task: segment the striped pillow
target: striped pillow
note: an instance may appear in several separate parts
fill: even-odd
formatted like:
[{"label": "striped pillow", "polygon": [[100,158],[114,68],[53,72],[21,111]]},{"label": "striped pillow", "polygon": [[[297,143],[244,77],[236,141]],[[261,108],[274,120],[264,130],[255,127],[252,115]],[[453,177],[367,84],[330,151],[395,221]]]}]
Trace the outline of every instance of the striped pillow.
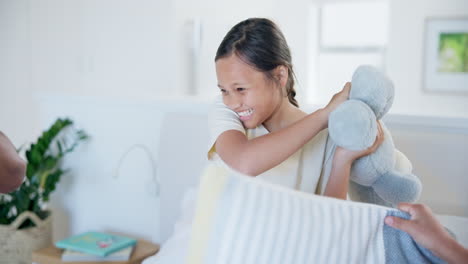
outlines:
[{"label": "striped pillow", "polygon": [[384,225],[383,218],[390,214],[406,217],[402,212],[385,207],[330,198],[300,192],[268,183],[256,178],[234,174],[220,167],[211,166],[206,169],[201,182],[187,260],[188,264],[214,263],[264,264],[281,263],[404,263],[408,262],[427,263],[443,263],[438,259],[432,253],[416,244],[407,234]]}]

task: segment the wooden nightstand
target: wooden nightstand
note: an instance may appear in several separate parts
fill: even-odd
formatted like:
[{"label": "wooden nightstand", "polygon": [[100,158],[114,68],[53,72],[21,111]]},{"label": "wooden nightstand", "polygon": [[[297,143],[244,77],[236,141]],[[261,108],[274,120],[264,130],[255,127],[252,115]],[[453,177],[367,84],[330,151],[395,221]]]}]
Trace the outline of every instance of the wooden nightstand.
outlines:
[{"label": "wooden nightstand", "polygon": [[52,245],[52,246],[38,250],[33,252],[32,259],[33,263],[42,264],[97,264],[101,263],[110,264],[140,264],[146,258],[155,254],[159,251],[160,245],[156,244],[143,240],[138,240],[137,244],[131,256],[130,260],[126,261],[122,261],[98,262],[62,262],[61,259],[62,249],[59,249]]}]

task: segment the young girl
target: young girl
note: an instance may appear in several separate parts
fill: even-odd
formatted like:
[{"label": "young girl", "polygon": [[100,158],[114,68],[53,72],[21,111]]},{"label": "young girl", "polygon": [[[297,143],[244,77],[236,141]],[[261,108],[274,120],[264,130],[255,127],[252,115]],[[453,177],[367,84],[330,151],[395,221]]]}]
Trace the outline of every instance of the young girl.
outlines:
[{"label": "young girl", "polygon": [[222,95],[210,114],[211,148],[208,153],[209,158],[224,164],[235,171],[289,187],[343,199],[347,197],[350,169],[353,161],[374,151],[383,140],[383,135],[380,130],[373,146],[363,151],[351,151],[338,147],[333,151],[331,171],[328,178],[324,179],[322,165],[325,159],[326,148],[330,148],[327,137],[328,116],[338,105],[347,100],[351,87],[351,83],[346,83],[342,91],[334,95],[326,107],[310,114],[306,113],[299,109],[295,99],[294,76],[289,47],[281,31],[271,20],[260,18],[251,18],[237,24],[227,34],[218,48],[215,59],[218,86]]},{"label": "young girl", "polygon": [[[356,152],[338,148],[334,151],[327,151],[333,148],[332,144],[328,144],[327,126],[329,113],[347,99],[351,87],[347,82],[342,91],[334,95],[326,107],[311,114],[307,114],[300,110],[296,101],[290,51],[283,35],[274,23],[266,19],[253,18],[243,21],[232,28],[225,37],[218,49],[215,60],[218,83],[221,94],[210,114],[211,143],[208,157],[215,162],[221,163],[229,168],[247,175],[255,176],[259,179],[310,192],[346,199],[351,164],[355,159],[373,152],[381,142],[382,136],[380,131],[375,144],[367,150]],[[188,248],[189,235],[191,226],[183,224],[192,222],[191,216],[179,223],[178,232],[166,242],[158,254],[143,263],[185,263],[186,254],[178,252]],[[328,153],[332,153],[332,164],[329,179],[322,179],[323,171],[322,165],[328,158]]]}]

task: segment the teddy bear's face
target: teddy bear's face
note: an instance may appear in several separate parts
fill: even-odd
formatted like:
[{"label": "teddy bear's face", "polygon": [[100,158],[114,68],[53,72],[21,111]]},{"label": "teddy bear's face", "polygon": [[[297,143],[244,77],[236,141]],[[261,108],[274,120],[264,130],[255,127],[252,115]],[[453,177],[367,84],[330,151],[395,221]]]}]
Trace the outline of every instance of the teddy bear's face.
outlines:
[{"label": "teddy bear's face", "polygon": [[[336,145],[350,149],[361,150],[371,146],[375,140],[377,133],[377,123],[389,109],[393,103],[394,91],[393,83],[382,73],[373,66],[360,66],[353,75],[349,100],[339,106],[330,114],[328,127],[330,137]],[[353,183],[349,187],[357,193],[358,200],[390,206],[394,206],[399,202],[415,202],[420,195],[421,189],[421,181],[411,173],[411,166],[398,166],[396,160],[397,152],[394,146],[392,138],[384,123],[380,120],[384,133],[384,141],[375,152],[370,154],[355,161],[352,166],[350,178]],[[406,169],[398,169],[398,167],[410,167]]]}]

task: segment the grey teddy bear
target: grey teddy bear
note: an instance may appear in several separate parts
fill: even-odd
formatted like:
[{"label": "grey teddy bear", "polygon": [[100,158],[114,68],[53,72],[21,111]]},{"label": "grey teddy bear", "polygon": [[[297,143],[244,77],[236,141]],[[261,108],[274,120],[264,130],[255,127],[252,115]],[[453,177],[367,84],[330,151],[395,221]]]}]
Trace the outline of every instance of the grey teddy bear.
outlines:
[{"label": "grey teddy bear", "polygon": [[329,119],[329,136],[336,145],[353,150],[361,150],[369,147],[374,143],[378,130],[376,120],[380,120],[384,134],[384,141],[374,153],[356,160],[353,164],[350,176],[349,195],[352,200],[394,207],[401,202],[414,202],[419,198],[422,187],[420,180],[412,172],[412,165],[405,155],[396,149],[389,131],[381,119],[388,111],[393,103],[394,95],[394,87],[392,81],[373,66],[364,65],[357,68],[352,77],[349,99],[331,113]]}]

